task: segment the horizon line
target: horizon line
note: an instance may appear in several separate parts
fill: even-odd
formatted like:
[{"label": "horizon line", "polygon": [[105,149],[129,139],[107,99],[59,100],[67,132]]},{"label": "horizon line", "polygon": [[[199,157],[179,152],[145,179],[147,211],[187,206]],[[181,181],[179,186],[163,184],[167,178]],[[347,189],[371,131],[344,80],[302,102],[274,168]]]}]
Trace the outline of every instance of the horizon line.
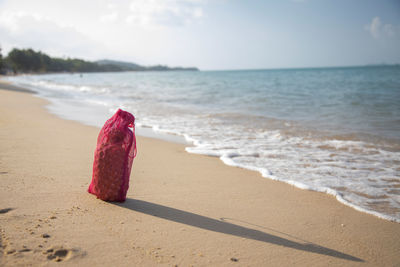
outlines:
[{"label": "horizon line", "polygon": [[299,67],[286,67],[256,68],[249,68],[227,69],[199,69],[199,71],[253,71],[272,70],[294,70],[315,69],[328,69],[345,68],[349,68],[370,67],[389,67],[400,66],[400,63],[394,63],[390,64],[386,63],[379,63],[375,64],[353,65],[345,65],[325,66],[321,66]]}]

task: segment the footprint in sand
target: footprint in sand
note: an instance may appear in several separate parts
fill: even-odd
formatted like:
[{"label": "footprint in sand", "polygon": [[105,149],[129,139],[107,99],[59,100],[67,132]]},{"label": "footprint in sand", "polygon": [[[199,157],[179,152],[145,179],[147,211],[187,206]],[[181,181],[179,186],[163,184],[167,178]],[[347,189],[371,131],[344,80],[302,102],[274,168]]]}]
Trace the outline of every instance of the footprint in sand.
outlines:
[{"label": "footprint in sand", "polygon": [[51,247],[44,252],[44,254],[47,254],[47,258],[48,260],[52,260],[58,262],[65,261],[77,256],[83,256],[83,252],[82,254],[79,249],[68,249],[61,247]]}]

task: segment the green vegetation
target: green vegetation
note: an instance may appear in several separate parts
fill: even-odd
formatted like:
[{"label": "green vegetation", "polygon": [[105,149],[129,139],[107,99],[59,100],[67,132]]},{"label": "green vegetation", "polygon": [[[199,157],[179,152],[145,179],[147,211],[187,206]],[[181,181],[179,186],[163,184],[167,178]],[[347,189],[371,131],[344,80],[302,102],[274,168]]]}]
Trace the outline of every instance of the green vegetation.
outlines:
[{"label": "green vegetation", "polygon": [[21,49],[13,48],[3,60],[0,48],[0,73],[37,73],[60,72],[108,72],[131,71],[150,71],[154,70],[158,71],[177,70],[199,70],[196,68],[172,68],[160,65],[147,67],[138,65],[134,63],[123,62],[110,60],[103,60],[95,62],[86,61],[81,59],[73,59],[69,58],[65,59],[61,58],[53,58],[44,53],[35,51],[31,49]]},{"label": "green vegetation", "polygon": [[121,69],[116,66],[108,65],[101,65],[91,62],[78,59],[71,59],[53,58],[44,53],[35,51],[31,49],[19,49],[13,48],[5,59],[4,69],[5,67],[7,71],[11,71],[15,73],[35,73],[58,72],[90,72],[121,71]]}]

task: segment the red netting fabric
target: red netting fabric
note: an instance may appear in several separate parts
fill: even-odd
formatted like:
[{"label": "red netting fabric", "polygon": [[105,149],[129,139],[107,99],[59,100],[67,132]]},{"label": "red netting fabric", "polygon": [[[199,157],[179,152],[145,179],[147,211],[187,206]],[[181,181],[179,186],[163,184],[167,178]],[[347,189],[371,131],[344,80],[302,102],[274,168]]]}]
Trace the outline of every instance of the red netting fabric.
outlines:
[{"label": "red netting fabric", "polygon": [[99,198],[105,201],[125,202],[127,191],[129,187],[129,181],[132,164],[136,154],[135,121],[135,117],[130,113],[119,109],[110,119],[106,121],[99,134],[97,141],[97,145],[94,156],[92,179],[90,186],[89,184],[88,192],[95,195]]}]

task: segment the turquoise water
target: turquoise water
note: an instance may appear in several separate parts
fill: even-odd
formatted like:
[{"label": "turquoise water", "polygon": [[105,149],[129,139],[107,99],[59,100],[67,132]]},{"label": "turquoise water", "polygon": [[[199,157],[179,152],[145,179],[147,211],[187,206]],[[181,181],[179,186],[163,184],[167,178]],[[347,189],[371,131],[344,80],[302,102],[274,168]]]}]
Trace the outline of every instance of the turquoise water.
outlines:
[{"label": "turquoise water", "polygon": [[335,195],[338,200],[359,210],[391,220],[400,221],[400,66],[383,66],[378,67],[326,68],[304,69],[228,71],[176,72],[141,72],[74,74],[59,74],[12,77],[12,81],[35,90],[51,101],[50,110],[63,117],[99,126],[119,107],[132,112],[136,117],[138,127],[184,137],[193,144],[187,147],[188,152],[220,157],[226,164],[259,171],[264,177],[283,181],[301,188],[320,191]]}]

